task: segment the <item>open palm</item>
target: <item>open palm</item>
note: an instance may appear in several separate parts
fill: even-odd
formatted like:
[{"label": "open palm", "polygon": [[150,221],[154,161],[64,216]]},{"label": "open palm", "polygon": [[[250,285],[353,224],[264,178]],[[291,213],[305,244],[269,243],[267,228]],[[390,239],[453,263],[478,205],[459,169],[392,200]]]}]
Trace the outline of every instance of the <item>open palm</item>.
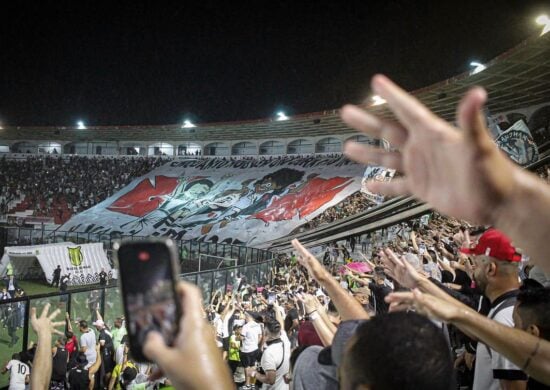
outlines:
[{"label": "open palm", "polygon": [[[474,88],[466,94],[459,106],[457,116],[459,128],[454,127],[431,112],[417,100],[384,76],[378,75],[372,81],[373,91],[385,99],[399,122],[391,122],[377,118],[354,106],[345,106],[342,110],[342,119],[349,125],[372,136],[387,139],[396,150],[389,151],[365,146],[351,142],[346,145],[346,155],[359,162],[380,164],[404,173],[404,177],[385,183],[373,182],[368,186],[372,191],[392,195],[411,194],[444,213],[479,223],[491,223],[495,218],[494,213],[498,213],[514,188],[514,174],[522,173],[494,144],[487,131],[482,113],[482,107],[486,100],[486,92],[480,88]],[[485,207],[488,203],[495,207]]]}]

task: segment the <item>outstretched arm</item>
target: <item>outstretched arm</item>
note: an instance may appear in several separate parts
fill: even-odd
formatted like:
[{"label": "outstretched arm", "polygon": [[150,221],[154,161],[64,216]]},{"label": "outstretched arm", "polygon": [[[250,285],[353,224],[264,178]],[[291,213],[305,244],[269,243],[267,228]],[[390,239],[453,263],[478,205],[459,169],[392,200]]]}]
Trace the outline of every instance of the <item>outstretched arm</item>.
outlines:
[{"label": "outstretched arm", "polygon": [[64,321],[56,322],[53,321],[61,310],[57,309],[48,315],[50,305],[48,302],[44,307],[40,317],[37,317],[35,307],[31,308],[31,324],[38,337],[38,344],[33,361],[30,383],[32,389],[45,389],[49,388],[52,370],[52,357],[51,352],[52,332],[60,335],[64,334],[55,328],[64,324]]},{"label": "outstretched arm", "polygon": [[342,320],[359,319],[368,319],[369,315],[363,308],[360,303],[350,296],[318,261],[298,240],[294,239],[292,244],[299,254],[299,262],[307,269],[309,274],[325,289],[337,308]]},{"label": "outstretched arm", "polygon": [[67,311],[65,316],[66,320],[65,323],[66,321],[67,330],[72,333],[73,333],[73,330],[71,322],[70,314]]},{"label": "outstretched arm", "polygon": [[385,99],[389,108],[395,115],[397,122],[380,119],[354,106],[345,106],[341,113],[342,118],[349,126],[375,137],[387,139],[397,150],[385,150],[348,142],[344,152],[354,160],[365,163],[376,163],[404,172],[404,177],[388,182],[371,182],[368,188],[374,192],[395,195],[411,194],[447,215],[477,223],[494,225],[503,231],[539,265],[546,271],[550,273],[550,261],[547,256],[550,251],[550,241],[545,237],[550,229],[550,186],[533,174],[518,167],[500,151],[489,136],[482,110],[487,98],[486,92],[481,88],[473,88],[464,96],[457,110],[458,129],[432,113],[415,98],[404,91],[385,76],[377,75],[371,81],[373,92]]},{"label": "outstretched arm", "polygon": [[429,294],[423,294],[418,289],[412,292],[396,293],[390,294],[386,299],[390,304],[390,310],[403,310],[413,308],[418,312],[432,318],[451,323],[463,331],[474,336],[507,358],[523,371],[537,380],[550,385],[550,342],[538,338],[518,329],[508,327],[481,315],[472,309],[454,299],[444,300]]}]

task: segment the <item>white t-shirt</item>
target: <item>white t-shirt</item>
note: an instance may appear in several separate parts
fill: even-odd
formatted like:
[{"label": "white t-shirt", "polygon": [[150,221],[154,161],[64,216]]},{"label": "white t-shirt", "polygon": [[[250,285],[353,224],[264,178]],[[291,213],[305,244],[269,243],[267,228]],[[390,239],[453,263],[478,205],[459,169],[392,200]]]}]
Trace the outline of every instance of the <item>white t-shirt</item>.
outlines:
[{"label": "white t-shirt", "polygon": [[30,375],[30,369],[28,365],[17,360],[10,360],[6,366],[6,369],[10,371],[10,381],[9,390],[25,390],[26,385],[25,384],[26,375]]},{"label": "white t-shirt", "polygon": [[258,349],[258,345],[260,338],[262,334],[262,329],[260,325],[254,321],[246,323],[243,327],[241,332],[243,339],[241,346],[241,352],[248,353],[252,352]]},{"label": "white t-shirt", "polygon": [[[262,390],[288,390],[290,386],[284,382],[284,375],[288,373],[290,368],[290,343],[284,331],[281,334],[282,343],[271,344],[264,350],[261,361],[261,366],[264,371],[272,370],[276,370],[276,377],[274,385],[263,384]],[[280,368],[276,368],[280,365]]]},{"label": "white t-shirt", "polygon": [[87,347],[85,354],[88,363],[85,368],[91,367],[95,362],[97,357],[95,348],[96,344],[96,338],[95,333],[90,328],[87,332],[82,334],[80,339],[80,343],[81,347]]},{"label": "white t-shirt", "polygon": [[[523,374],[519,368],[503,356],[493,349],[490,350],[484,343],[478,342],[476,353],[475,368],[475,374],[473,388],[475,390],[501,390],[499,376],[503,379],[515,379]],[[493,306],[489,312],[488,317],[493,319],[497,322],[510,327],[514,327],[512,315],[514,306],[509,306],[500,310],[493,318],[492,315],[504,302]],[[523,379],[527,380],[527,376]]]},{"label": "white t-shirt", "polygon": [[123,362],[125,345],[124,344],[120,344],[117,348],[115,352],[115,363],[118,364],[122,365]]},{"label": "white t-shirt", "polygon": [[222,326],[223,328],[223,322],[220,316],[216,315],[215,319],[213,320],[212,324],[216,332],[216,343],[219,348],[221,348],[223,344],[221,340],[223,336],[222,335],[223,331]]},{"label": "white t-shirt", "polygon": [[222,321],[222,333],[221,331],[222,338],[225,338],[230,337],[229,326],[229,321],[231,318],[231,316],[227,315],[226,316]]}]

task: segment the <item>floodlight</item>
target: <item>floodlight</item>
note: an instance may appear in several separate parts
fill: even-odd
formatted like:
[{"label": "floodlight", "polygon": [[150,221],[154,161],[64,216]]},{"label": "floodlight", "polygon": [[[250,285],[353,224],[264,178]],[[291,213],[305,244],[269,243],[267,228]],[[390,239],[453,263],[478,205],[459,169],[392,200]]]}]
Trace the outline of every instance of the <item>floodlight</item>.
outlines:
[{"label": "floodlight", "polygon": [[546,15],[545,14],[538,16],[536,19],[536,23],[543,26],[543,29],[540,35],[542,36],[543,35],[550,31],[550,18]]},{"label": "floodlight", "polygon": [[190,120],[185,120],[183,126],[182,124],[182,128],[192,128],[196,127],[195,123],[194,125]]},{"label": "floodlight", "polygon": [[78,121],[77,124],[77,128],[80,129],[86,129],[86,127],[83,121]]},{"label": "floodlight", "polygon": [[381,105],[386,103],[386,100],[377,95],[375,95],[371,98],[373,102],[372,105],[374,106]]},{"label": "floodlight", "polygon": [[290,118],[286,116],[284,112],[283,113],[282,111],[277,113],[277,117],[276,120],[278,121],[282,121],[287,120]]},{"label": "floodlight", "polygon": [[478,62],[475,61],[470,63],[470,67],[471,66],[475,68],[471,71],[472,76],[474,74],[476,74],[486,69],[487,67],[484,65]]}]

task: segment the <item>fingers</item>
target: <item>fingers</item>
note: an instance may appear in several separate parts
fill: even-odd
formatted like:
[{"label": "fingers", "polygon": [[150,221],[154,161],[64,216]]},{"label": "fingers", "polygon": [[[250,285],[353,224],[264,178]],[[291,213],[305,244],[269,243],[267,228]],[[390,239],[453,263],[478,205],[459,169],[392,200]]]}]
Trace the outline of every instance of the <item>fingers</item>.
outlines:
[{"label": "fingers", "polygon": [[186,319],[192,318],[193,320],[200,319],[202,320],[201,316],[202,306],[202,296],[199,288],[192,284],[184,281],[179,281],[177,288],[177,292],[180,297],[182,309],[182,313],[185,313],[181,319],[182,326]]},{"label": "fingers", "polygon": [[54,330],[52,332],[57,335],[62,336],[64,336],[64,332],[60,331],[56,329],[52,329]]},{"label": "fingers", "polygon": [[483,88],[477,87],[468,91],[459,104],[457,111],[457,119],[459,126],[463,129],[468,140],[478,146],[485,147],[492,145],[491,139],[487,131],[486,122],[482,110],[487,98],[487,93]]},{"label": "fingers", "polygon": [[390,261],[396,265],[401,266],[403,265],[403,261],[400,259],[398,257],[391,249],[387,248],[384,251],[384,253]]},{"label": "fingers", "polygon": [[304,260],[310,260],[313,256],[297,239],[293,239],[291,242],[291,243],[293,246],[299,253]]},{"label": "fingers", "polygon": [[31,311],[31,321],[36,321],[37,319],[36,312],[36,308],[34,307],[32,307],[30,313]]},{"label": "fingers", "polygon": [[385,139],[393,145],[397,147],[403,145],[407,138],[407,130],[397,123],[386,121],[378,118],[353,105],[345,105],[341,111],[341,118],[348,126],[367,134],[374,138],[380,139],[381,138]]},{"label": "fingers", "polygon": [[[49,320],[53,320],[60,312],[60,309],[59,308],[57,309],[51,313],[48,317]],[[64,325],[64,322],[63,323]]]},{"label": "fingers", "polygon": [[385,167],[402,171],[402,157],[401,153],[393,151],[387,151],[383,149],[374,147],[364,146],[355,142],[347,142],[345,145],[344,152],[349,158],[360,163],[367,164],[373,164],[385,166]]},{"label": "fingers", "polygon": [[393,302],[391,303],[390,304],[388,310],[393,313],[394,312],[407,311],[411,309],[412,308],[412,304],[407,303],[403,302]]},{"label": "fingers", "polygon": [[405,178],[397,178],[389,182],[371,181],[367,182],[367,187],[371,192],[384,195],[392,196],[405,195],[409,193],[408,185]]},{"label": "fingers", "polygon": [[[143,349],[143,351],[146,357],[155,362],[163,369],[172,359],[173,355],[173,351],[165,344],[164,340],[158,332],[152,331],[147,334],[147,337]],[[173,361],[176,363],[176,360]]]},{"label": "fingers", "polygon": [[40,316],[40,318],[43,318],[47,316],[50,306],[50,303],[46,303],[46,304],[43,308],[42,312]]},{"label": "fingers", "polygon": [[436,118],[438,118],[415,98],[398,86],[385,76],[379,74],[373,77],[371,84],[373,91],[387,101],[389,107],[404,126],[411,131],[424,128],[423,124]]},{"label": "fingers", "polygon": [[412,292],[394,292],[385,297],[385,301],[390,304],[389,309],[390,312],[405,311],[414,308],[415,298]]}]

